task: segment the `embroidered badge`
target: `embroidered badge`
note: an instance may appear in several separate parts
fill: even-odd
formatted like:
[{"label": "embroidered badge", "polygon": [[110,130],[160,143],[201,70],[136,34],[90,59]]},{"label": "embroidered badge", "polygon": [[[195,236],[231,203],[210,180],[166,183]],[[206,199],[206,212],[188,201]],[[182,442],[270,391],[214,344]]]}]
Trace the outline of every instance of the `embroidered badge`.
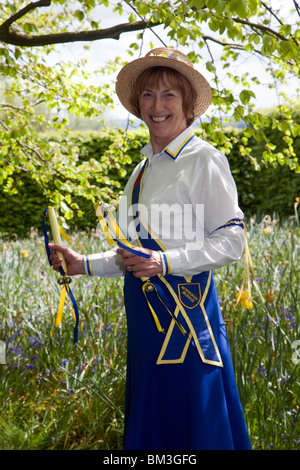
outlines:
[{"label": "embroidered badge", "polygon": [[201,291],[200,284],[198,283],[186,283],[182,284],[178,284],[178,295],[181,303],[187,308],[191,309],[195,307],[200,303],[201,297]]}]

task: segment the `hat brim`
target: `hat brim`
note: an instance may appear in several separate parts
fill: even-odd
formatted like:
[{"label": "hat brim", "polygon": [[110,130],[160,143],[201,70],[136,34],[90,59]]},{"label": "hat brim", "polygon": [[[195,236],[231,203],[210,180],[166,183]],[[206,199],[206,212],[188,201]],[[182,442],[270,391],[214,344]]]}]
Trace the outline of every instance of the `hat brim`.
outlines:
[{"label": "hat brim", "polygon": [[116,82],[116,92],[122,104],[131,114],[136,115],[136,113],[131,103],[130,99],[134,90],[135,84],[137,79],[143,72],[149,68],[158,66],[167,67],[174,69],[181,73],[188,80],[195,91],[197,96],[194,108],[194,119],[196,119],[202,115],[207,109],[211,103],[212,97],[212,89],[208,82],[203,75],[191,66],[182,61],[166,57],[152,56],[137,59],[125,65],[118,74]]}]

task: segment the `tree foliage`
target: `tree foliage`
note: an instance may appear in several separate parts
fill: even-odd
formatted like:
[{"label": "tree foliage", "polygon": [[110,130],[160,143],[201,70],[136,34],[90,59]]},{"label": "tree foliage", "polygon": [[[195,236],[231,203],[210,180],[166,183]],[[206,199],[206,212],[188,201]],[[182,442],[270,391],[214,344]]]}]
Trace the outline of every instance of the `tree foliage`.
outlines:
[{"label": "tree foliage", "polygon": [[[210,110],[210,119],[200,122],[203,129],[218,146],[223,145],[224,151],[231,151],[222,128],[227,116],[236,121],[243,120],[247,126],[240,149],[241,157],[248,158],[256,165],[286,165],[299,173],[300,166],[294,147],[294,141],[300,134],[300,126],[293,118],[293,104],[287,95],[281,95],[280,118],[255,111],[255,95],[252,84],[263,86],[254,68],[238,75],[233,68],[241,58],[255,64],[254,58],[260,59],[269,77],[267,87],[278,89],[293,78],[299,81],[300,53],[300,9],[298,1],[222,0],[125,1],[111,2],[104,0],[42,0],[29,3],[17,0],[0,4],[0,143],[0,182],[9,194],[18,192],[18,172],[27,172],[52,203],[61,208],[67,217],[72,217],[72,210],[81,213],[73,198],[79,195],[91,200],[100,196],[114,192],[106,176],[102,174],[96,158],[80,164],[76,147],[58,144],[57,140],[43,139],[39,130],[54,130],[68,134],[68,116],[72,114],[101,120],[101,113],[113,105],[112,82],[111,74],[120,68],[124,62],[117,57],[97,72],[107,79],[107,85],[95,86],[86,70],[86,59],[79,62],[64,60],[53,63],[52,56],[58,44],[81,41],[88,47],[92,41],[100,41],[105,38],[119,39],[124,34],[137,30],[137,38],[128,51],[131,56],[137,57],[143,42],[143,32],[150,27],[157,47],[163,42],[174,47],[189,46],[189,56],[196,66],[205,61],[207,76],[213,87],[213,104]],[[107,149],[106,159],[109,165],[114,166],[126,155],[126,134],[121,130],[118,143]],[[115,25],[104,29],[96,14],[99,7],[107,7],[114,11]],[[283,148],[278,152],[276,144],[265,134],[264,127],[270,127],[283,133]],[[261,159],[253,158],[248,142],[253,138],[265,145]],[[160,38],[156,28],[162,24],[167,41]],[[224,74],[231,79],[232,87],[222,85]],[[120,14],[128,20],[120,22]],[[49,114],[45,118],[45,108]]]}]

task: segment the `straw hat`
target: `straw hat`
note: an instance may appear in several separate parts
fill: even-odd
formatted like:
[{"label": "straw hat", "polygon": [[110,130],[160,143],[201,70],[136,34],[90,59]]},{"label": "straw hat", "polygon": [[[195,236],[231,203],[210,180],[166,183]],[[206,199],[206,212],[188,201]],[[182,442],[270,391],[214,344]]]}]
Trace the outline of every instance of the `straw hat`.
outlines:
[{"label": "straw hat", "polygon": [[194,108],[194,120],[203,114],[210,105],[212,98],[212,90],[209,84],[202,74],[197,71],[188,57],[180,51],[169,48],[162,47],[154,49],[147,53],[145,57],[137,59],[129,63],[122,68],[117,77],[116,86],[116,92],[122,104],[131,114],[136,115],[130,100],[135,86],[136,81],[139,75],[149,68],[158,66],[169,67],[174,69],[184,75],[194,89],[197,96]]}]

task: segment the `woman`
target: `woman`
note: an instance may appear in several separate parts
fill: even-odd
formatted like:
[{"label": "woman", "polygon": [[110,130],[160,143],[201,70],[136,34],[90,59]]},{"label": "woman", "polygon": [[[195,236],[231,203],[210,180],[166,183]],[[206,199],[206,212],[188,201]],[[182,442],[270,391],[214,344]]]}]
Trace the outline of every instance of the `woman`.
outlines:
[{"label": "woman", "polygon": [[220,310],[212,271],[240,258],[244,243],[243,215],[238,206],[236,188],[226,159],[219,151],[194,135],[191,125],[209,106],[212,96],[211,87],[183,53],[168,48],[159,48],[123,67],[117,78],[116,89],[119,99],[126,109],[147,123],[151,142],[142,149],[143,159],[130,177],[119,206],[119,217],[122,230],[137,247],[138,254],[119,248],[103,253],[83,256],[67,248],[51,245],[53,269],[59,270],[60,260],[54,251],[60,251],[64,254],[69,275],[80,274],[103,277],[125,275],[124,294],[128,328],[128,345],[124,449],[139,450],[251,449],[250,443],[239,398],[224,324]]}]

